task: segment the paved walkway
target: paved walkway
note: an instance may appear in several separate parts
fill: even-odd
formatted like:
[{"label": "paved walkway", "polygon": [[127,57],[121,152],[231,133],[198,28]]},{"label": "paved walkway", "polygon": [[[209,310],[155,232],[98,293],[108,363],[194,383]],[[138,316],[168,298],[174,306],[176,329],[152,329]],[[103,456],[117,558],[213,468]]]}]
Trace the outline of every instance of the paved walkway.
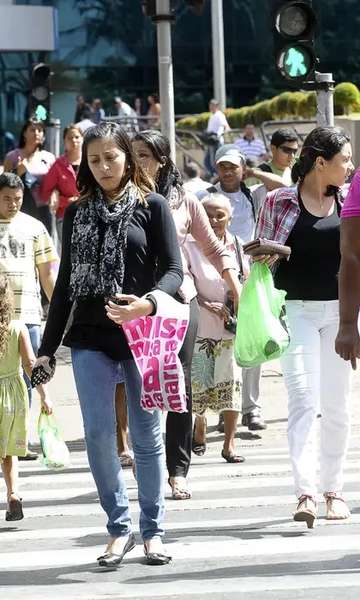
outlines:
[{"label": "paved walkway", "polygon": [[[270,426],[261,438],[240,427],[238,443],[247,461],[242,465],[228,465],[220,457],[223,436],[216,431],[214,418],[210,419],[207,453],[201,458],[195,457],[189,476],[194,498],[177,503],[167,496],[167,546],[174,562],[164,567],[145,566],[139,534],[137,548],[127,556],[118,570],[107,572],[97,567],[96,558],[103,551],[105,540],[105,520],[88,466],[83,443],[78,409],[65,353],[60,362],[52,393],[56,396],[57,414],[72,450],[72,466],[61,472],[48,471],[39,463],[21,463],[22,491],[24,499],[25,519],[16,525],[3,521],[0,526],[0,597],[9,600],[47,599],[94,600],[124,599],[171,600],[255,600],[334,599],[340,596],[350,600],[358,600],[360,591],[360,562],[359,539],[360,528],[359,429],[359,406],[355,404],[353,436],[345,476],[345,493],[352,510],[351,520],[341,524],[330,524],[323,518],[324,508],[322,503],[317,526],[312,532],[292,520],[291,515],[295,505],[286,441],[286,405],[283,383],[276,364],[264,368],[263,389],[264,412]],[[137,490],[131,471],[126,470],[126,476],[136,532],[138,519]],[[0,500],[4,495],[4,485],[0,480]],[[358,398],[358,385],[355,385],[354,400]],[[0,510],[4,514],[4,502]]]}]

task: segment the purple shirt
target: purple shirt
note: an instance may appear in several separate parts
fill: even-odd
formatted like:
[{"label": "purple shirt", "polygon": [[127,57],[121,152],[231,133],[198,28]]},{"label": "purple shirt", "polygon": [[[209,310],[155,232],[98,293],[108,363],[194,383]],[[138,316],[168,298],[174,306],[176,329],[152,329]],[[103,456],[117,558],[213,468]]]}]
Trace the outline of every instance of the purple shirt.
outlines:
[{"label": "purple shirt", "polygon": [[344,203],[341,213],[341,217],[343,218],[360,217],[360,168],[355,174],[352,181],[349,191]]}]

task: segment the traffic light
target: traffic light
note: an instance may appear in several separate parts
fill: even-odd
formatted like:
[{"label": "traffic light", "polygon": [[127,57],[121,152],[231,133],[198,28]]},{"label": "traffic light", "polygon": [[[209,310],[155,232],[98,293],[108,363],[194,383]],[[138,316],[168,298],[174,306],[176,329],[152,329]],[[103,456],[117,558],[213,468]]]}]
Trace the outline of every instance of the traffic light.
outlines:
[{"label": "traffic light", "polygon": [[31,77],[30,111],[31,115],[35,117],[39,121],[48,122],[50,117],[50,106],[51,94],[50,85],[51,75],[52,75],[50,66],[44,63],[38,63],[33,67]]},{"label": "traffic light", "polygon": [[314,40],[316,24],[316,16],[312,6],[312,0],[275,0],[275,6],[273,19],[274,31],[275,58],[277,67],[283,77],[290,81],[297,83],[305,81],[314,71],[317,61],[314,45]]}]

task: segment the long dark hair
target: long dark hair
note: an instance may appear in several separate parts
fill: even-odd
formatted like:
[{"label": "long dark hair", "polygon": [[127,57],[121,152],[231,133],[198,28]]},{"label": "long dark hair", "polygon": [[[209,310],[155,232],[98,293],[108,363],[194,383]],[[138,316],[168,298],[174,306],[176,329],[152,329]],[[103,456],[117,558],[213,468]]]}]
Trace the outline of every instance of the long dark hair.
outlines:
[{"label": "long dark hair", "polygon": [[8,280],[4,274],[0,274],[0,359],[6,354],[8,346],[10,335],[10,331],[9,327],[10,325],[13,308],[13,297],[9,285]]},{"label": "long dark hair", "polygon": [[145,204],[145,196],[155,189],[151,180],[140,165],[133,151],[131,141],[125,129],[116,123],[103,122],[90,128],[85,132],[81,160],[77,177],[77,185],[80,192],[80,196],[79,201],[86,200],[92,197],[95,191],[99,186],[94,177],[90,169],[88,161],[88,147],[90,143],[96,140],[109,139],[113,141],[116,145],[126,156],[126,168],[119,187],[119,191],[125,187],[130,179],[138,189],[141,201]]},{"label": "long dark hair", "polygon": [[178,192],[182,192],[183,180],[181,173],[170,157],[171,150],[168,138],[158,131],[156,130],[146,130],[135,134],[132,141],[142,141],[151,151],[156,161],[158,161],[162,166],[158,171],[155,182],[157,191],[166,198],[169,199],[173,188],[177,188]]},{"label": "long dark hair", "polygon": [[[24,124],[20,132],[18,147],[20,148],[24,148],[26,144],[25,133],[28,127],[33,126],[39,127],[43,130],[44,136],[45,134],[45,126],[43,122],[35,119],[33,118],[29,118]],[[38,145],[38,149],[42,149],[43,147],[43,143]]]},{"label": "long dark hair", "polygon": [[[318,157],[322,157],[327,161],[331,160],[334,156],[340,152],[345,144],[350,142],[350,138],[341,127],[317,127],[306,137],[299,158],[292,168],[292,181],[301,183],[304,179],[312,170]],[[338,188],[334,186],[328,186],[326,194],[328,196],[334,195],[338,192]]]}]

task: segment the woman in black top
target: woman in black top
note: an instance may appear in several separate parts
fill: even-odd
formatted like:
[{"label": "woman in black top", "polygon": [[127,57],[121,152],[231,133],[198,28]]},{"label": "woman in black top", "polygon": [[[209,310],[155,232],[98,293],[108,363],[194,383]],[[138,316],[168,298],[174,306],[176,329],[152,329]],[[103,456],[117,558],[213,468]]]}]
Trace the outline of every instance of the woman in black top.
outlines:
[{"label": "woman in black top", "polygon": [[[134,547],[128,497],[116,446],[115,390],[117,383],[125,378],[129,415],[129,424],[135,456],[140,508],[140,528],[148,564],[164,564],[170,560],[162,548],[164,509],[164,452],[159,411],[147,412],[140,407],[141,380],[122,330],[112,319],[120,323],[156,312],[156,301],[148,292],[157,288],[173,296],[181,284],[183,275],[175,228],[166,202],[163,197],[152,192],[152,184],[135,159],[128,136],[118,124],[103,123],[88,130],[85,135],[82,158],[78,174],[79,200],[68,207],[64,216],[62,256],[59,273],[39,354],[40,365],[53,355],[61,342],[71,307],[75,304],[72,324],[64,339],[64,344],[71,347],[74,373],[83,417],[89,462],[99,494],[101,505],[107,514],[110,539],[104,555],[98,559],[100,566],[112,566],[120,563],[125,553]],[[118,306],[113,302],[114,298],[126,305]]]},{"label": "woman in black top", "polygon": [[[342,130],[333,128],[316,128],[306,138],[298,161],[293,168],[292,179],[299,184],[292,188],[284,188],[269,194],[259,214],[257,235],[290,245],[292,251],[290,260],[279,264],[275,274],[275,285],[287,291],[286,305],[290,328],[291,340],[290,347],[281,360],[288,394],[288,438],[298,503],[293,520],[306,522],[311,528],[317,515],[317,483],[316,479],[317,455],[315,450],[317,417],[320,412],[320,486],[326,502],[326,517],[333,520],[347,518],[350,513],[341,495],[343,484],[343,470],[350,430],[350,368],[335,353],[335,339],[338,327],[338,274],[340,262],[340,217],[341,201],[340,189],[353,167],[350,140]],[[270,265],[274,259],[262,257]]]},{"label": "woman in black top", "polygon": [[181,173],[171,159],[169,140],[161,133],[154,130],[147,130],[136,134],[133,139],[133,147],[142,165],[154,180],[158,191],[167,199],[175,224],[183,262],[184,280],[179,292],[179,300],[189,304],[190,319],[186,335],[179,355],[185,375],[187,402],[187,413],[168,412],[166,423],[166,458],[173,499],[180,500],[190,499],[191,495],[187,480],[191,457],[191,450],[199,447],[192,430],[192,407],[191,366],[197,331],[199,310],[195,283],[184,247],[187,238],[190,234],[198,244],[201,250],[228,285],[234,296],[235,305],[237,305],[241,290],[238,275],[238,268],[231,255],[222,243],[217,238],[212,229],[207,215],[202,205],[194,195],[184,190]]}]

